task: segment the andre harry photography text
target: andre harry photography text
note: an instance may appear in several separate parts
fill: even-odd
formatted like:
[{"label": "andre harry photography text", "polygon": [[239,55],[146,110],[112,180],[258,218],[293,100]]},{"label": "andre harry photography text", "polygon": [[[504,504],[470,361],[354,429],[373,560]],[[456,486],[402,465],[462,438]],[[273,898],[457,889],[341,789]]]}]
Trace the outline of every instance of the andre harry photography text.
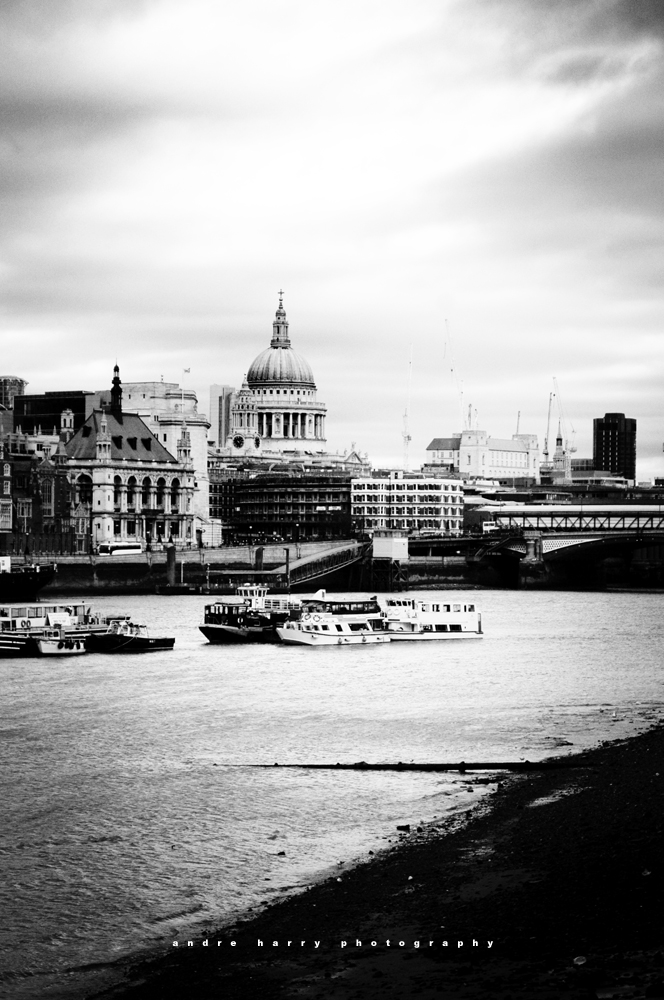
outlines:
[{"label": "andre harry photography text", "polygon": [[255,938],[210,938],[173,940],[172,948],[197,948],[201,947],[214,951],[227,948],[247,950],[252,949],[263,951],[291,951],[340,949],[357,950],[392,948],[403,949],[427,949],[478,950],[491,950],[494,946],[494,940],[470,937],[446,937],[432,935],[425,938],[365,938],[349,937],[345,939],[321,939]]}]

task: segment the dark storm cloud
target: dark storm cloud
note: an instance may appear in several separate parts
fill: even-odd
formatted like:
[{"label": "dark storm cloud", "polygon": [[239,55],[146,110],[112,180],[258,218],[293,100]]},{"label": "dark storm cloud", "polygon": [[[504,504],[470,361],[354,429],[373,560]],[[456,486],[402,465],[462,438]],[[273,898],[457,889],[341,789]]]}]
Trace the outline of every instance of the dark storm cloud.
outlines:
[{"label": "dark storm cloud", "polygon": [[[507,63],[513,70],[551,82],[582,85],[595,81],[600,82],[618,77],[626,71],[631,62],[630,49],[650,41],[659,45],[664,39],[664,4],[659,0],[527,0],[476,0],[472,5],[477,18],[484,22],[493,20],[497,33],[502,32],[504,56]],[[652,51],[649,58],[657,58]]]},{"label": "dark storm cloud", "polygon": [[137,15],[147,5],[140,0],[136,3],[102,0],[93,4],[78,0],[5,0],[0,11],[0,192],[5,226],[27,211],[30,217],[39,212],[41,200],[51,195],[58,196],[85,182],[85,175],[92,167],[88,153],[107,139],[128,132],[155,112],[149,101],[126,90],[112,88],[101,79],[90,78],[77,67],[76,32],[80,27],[96,27],[107,19]]},{"label": "dark storm cloud", "polygon": [[505,18],[511,19],[510,28],[515,29],[521,21],[521,34],[528,37],[533,47],[547,46],[556,37],[575,43],[602,41],[617,38],[623,41],[651,37],[664,38],[664,6],[660,0],[554,0],[476,0],[475,9],[479,14],[485,12],[499,17],[504,22]]},{"label": "dark storm cloud", "polygon": [[634,37],[653,36],[664,38],[664,6],[660,0],[607,0],[585,0],[590,10],[589,25],[597,30],[615,30],[622,38],[627,31]]},{"label": "dark storm cloud", "polygon": [[69,178],[71,184],[77,183],[84,166],[84,154],[87,147],[97,144],[106,138],[128,130],[151,115],[153,110],[128,101],[119,100],[115,102],[109,97],[99,98],[81,93],[71,95],[66,99],[49,95],[18,95],[3,102],[0,108],[0,127],[3,137],[0,146],[0,197],[6,198],[31,192],[37,195],[58,187]]}]

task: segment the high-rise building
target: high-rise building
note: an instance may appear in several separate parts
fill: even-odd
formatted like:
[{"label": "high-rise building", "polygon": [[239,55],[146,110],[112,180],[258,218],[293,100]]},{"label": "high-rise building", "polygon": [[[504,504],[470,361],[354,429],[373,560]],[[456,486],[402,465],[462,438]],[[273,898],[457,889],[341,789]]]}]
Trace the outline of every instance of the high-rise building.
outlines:
[{"label": "high-rise building", "polygon": [[635,480],[636,466],[636,419],[625,417],[624,413],[608,413],[602,418],[595,418],[593,422],[593,459],[595,469],[614,473],[622,476],[629,480]]},{"label": "high-rise building", "polygon": [[210,431],[209,438],[219,448],[224,447],[230,433],[231,423],[231,410],[236,390],[233,386],[213,384],[210,388],[210,404],[209,409]]},{"label": "high-rise building", "polygon": [[24,380],[13,376],[0,376],[0,405],[8,409],[12,409],[14,404],[14,396],[22,396],[28,383]]}]

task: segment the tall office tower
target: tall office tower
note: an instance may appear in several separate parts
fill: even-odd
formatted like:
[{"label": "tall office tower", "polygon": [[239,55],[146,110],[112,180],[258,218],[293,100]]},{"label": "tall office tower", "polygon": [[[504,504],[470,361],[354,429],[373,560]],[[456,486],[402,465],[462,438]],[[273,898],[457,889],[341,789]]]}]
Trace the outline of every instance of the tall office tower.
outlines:
[{"label": "tall office tower", "polygon": [[18,395],[23,395],[27,382],[19,378],[11,376],[0,376],[0,405],[12,410],[13,406],[14,397]]},{"label": "tall office tower", "polygon": [[225,447],[231,426],[230,414],[234,396],[236,389],[230,385],[210,385],[210,399],[209,418],[211,426],[209,434],[211,439],[215,442],[216,447],[221,448]]},{"label": "tall office tower", "polygon": [[622,413],[608,413],[602,418],[594,418],[593,457],[595,469],[610,472],[624,477],[630,480],[635,480],[636,466],[636,419],[627,417]]}]

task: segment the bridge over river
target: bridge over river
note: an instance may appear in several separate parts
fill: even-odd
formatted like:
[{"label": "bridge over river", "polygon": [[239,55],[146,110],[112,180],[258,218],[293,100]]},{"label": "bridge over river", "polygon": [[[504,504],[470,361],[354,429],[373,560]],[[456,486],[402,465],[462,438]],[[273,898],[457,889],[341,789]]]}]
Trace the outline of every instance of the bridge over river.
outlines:
[{"label": "bridge over river", "polygon": [[438,557],[463,556],[469,565],[493,569],[500,580],[513,586],[593,586],[610,584],[663,586],[662,567],[664,552],[664,505],[605,505],[575,504],[563,505],[515,504],[478,509],[489,517],[490,533],[455,539],[411,539],[408,554],[416,559]]}]

